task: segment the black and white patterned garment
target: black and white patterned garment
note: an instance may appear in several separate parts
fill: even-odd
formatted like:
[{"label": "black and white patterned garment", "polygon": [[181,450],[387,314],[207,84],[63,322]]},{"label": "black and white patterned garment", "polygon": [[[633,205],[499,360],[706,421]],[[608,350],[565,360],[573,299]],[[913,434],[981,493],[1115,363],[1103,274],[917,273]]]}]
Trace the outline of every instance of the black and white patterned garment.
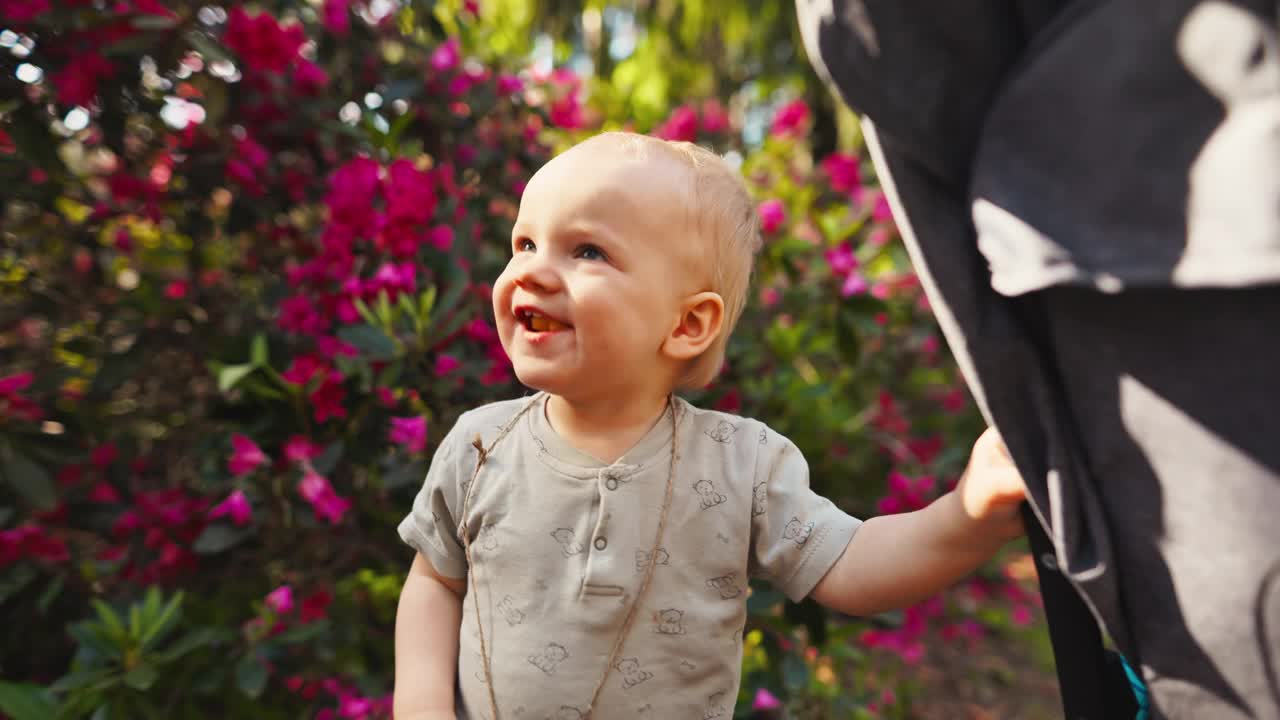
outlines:
[{"label": "black and white patterned garment", "polygon": [[[652,582],[597,704],[596,718],[731,718],[739,686],[748,578],[765,577],[795,601],[805,597],[841,555],[860,523],[809,489],[808,466],[795,445],[757,421],[696,408],[677,398],[679,449],[671,507],[661,548],[652,552],[669,473],[671,425],[670,413],[617,462],[608,465],[571,447],[552,430],[545,416],[544,393],[487,458],[477,480],[467,519],[474,567],[468,567],[456,526],[462,519],[462,499],[478,458],[472,440],[478,432],[486,446],[530,399],[498,402],[464,414],[436,451],[425,483],[398,532],[404,541],[422,553],[443,576],[461,578],[473,572],[500,715],[504,720],[581,718],[647,568],[655,563]],[[466,597],[460,633],[458,717],[488,718],[489,708],[473,600]]]},{"label": "black and white patterned garment", "polygon": [[1055,561],[1083,593],[1123,652],[1140,666],[1151,691],[1154,718],[1280,719],[1280,52],[1276,0],[949,0],[796,0],[809,58],[860,115],[903,236],[944,330],[980,405],[1008,443],[1058,551]]}]

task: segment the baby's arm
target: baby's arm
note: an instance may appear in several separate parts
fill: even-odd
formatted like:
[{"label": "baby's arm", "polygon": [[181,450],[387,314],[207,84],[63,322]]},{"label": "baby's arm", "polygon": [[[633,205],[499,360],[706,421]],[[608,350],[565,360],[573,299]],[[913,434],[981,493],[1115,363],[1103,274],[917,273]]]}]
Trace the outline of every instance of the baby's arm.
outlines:
[{"label": "baby's arm", "polygon": [[419,553],[415,557],[399,599],[395,632],[395,667],[394,716],[399,720],[455,720],[454,692],[465,581],[440,576],[426,557]]},{"label": "baby's arm", "polygon": [[862,524],[840,558],[810,594],[817,602],[850,615],[865,616],[910,605],[932,595],[977,569],[1005,543],[1023,532],[1017,510],[1025,495],[1024,486],[998,436],[990,430],[976,442],[967,471],[956,488],[923,509],[909,513],[875,517]]}]

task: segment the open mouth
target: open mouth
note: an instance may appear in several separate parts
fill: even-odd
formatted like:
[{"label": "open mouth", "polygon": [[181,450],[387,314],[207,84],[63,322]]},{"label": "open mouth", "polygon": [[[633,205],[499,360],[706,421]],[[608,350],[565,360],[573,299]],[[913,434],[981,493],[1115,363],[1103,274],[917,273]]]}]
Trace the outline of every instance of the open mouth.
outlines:
[{"label": "open mouth", "polygon": [[531,308],[519,308],[514,312],[517,319],[529,332],[553,332],[566,329],[571,326],[544,315]]}]

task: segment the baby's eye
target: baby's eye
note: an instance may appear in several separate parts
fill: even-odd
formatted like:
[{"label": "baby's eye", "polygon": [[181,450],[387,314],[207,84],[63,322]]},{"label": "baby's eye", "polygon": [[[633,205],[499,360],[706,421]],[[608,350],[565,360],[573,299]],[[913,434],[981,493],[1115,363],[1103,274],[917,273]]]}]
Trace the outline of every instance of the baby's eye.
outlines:
[{"label": "baby's eye", "polygon": [[516,252],[523,252],[536,250],[536,246],[530,238],[518,238],[514,244],[514,248]]},{"label": "baby's eye", "polygon": [[605,254],[598,246],[587,244],[579,247],[576,253],[578,258],[594,261],[602,261],[607,259]]}]

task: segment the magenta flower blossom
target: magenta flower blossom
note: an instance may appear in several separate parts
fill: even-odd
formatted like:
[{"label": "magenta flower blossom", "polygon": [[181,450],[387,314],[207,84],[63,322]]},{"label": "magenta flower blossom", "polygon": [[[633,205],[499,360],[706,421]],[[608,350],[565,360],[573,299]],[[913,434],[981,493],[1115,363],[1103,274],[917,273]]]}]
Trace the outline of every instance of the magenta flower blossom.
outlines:
[{"label": "magenta flower blossom", "polygon": [[833,153],[823,160],[821,164],[823,170],[827,173],[833,189],[839,192],[850,193],[859,188],[861,184],[860,167],[856,156],[839,153]]},{"label": "magenta flower blossom", "polygon": [[730,129],[730,116],[718,99],[713,98],[706,101],[702,107],[702,126],[704,131],[711,134],[724,132]]},{"label": "magenta flower blossom", "polygon": [[319,445],[313,443],[306,437],[299,435],[294,435],[289,438],[284,447],[284,454],[287,460],[291,462],[298,463],[309,460],[319,455],[322,451]]},{"label": "magenta flower blossom", "polygon": [[386,199],[386,210],[388,223],[402,223],[424,224],[430,221],[435,212],[437,203],[435,177],[430,173],[417,169],[412,161],[402,158],[392,163],[387,170],[387,179],[383,187],[383,192]]},{"label": "magenta flower blossom", "polygon": [[771,134],[778,137],[793,137],[803,134],[806,130],[810,115],[810,111],[804,100],[798,99],[781,107],[775,115],[771,127]]},{"label": "magenta flower blossom", "polygon": [[768,690],[764,688],[759,688],[753,700],[752,707],[753,711],[766,711],[780,709],[782,705],[781,701]]},{"label": "magenta flower blossom", "polygon": [[376,214],[373,206],[380,187],[378,163],[370,158],[361,156],[352,159],[333,173],[330,179],[330,190],[325,199],[333,223],[352,228],[359,232],[368,232],[376,225],[374,219]]},{"label": "magenta flower blossom", "polygon": [[869,285],[865,277],[856,272],[852,272],[847,276],[842,284],[840,292],[842,297],[848,297],[861,294],[867,292]]},{"label": "magenta flower blossom", "polygon": [[698,131],[698,118],[694,109],[688,105],[684,105],[677,108],[672,112],[668,119],[652,131],[655,136],[666,140],[691,142],[696,140]]},{"label": "magenta flower blossom", "polygon": [[269,593],[265,599],[265,603],[270,609],[279,614],[286,614],[292,611],[294,604],[293,592],[289,585],[282,585]]},{"label": "magenta flower blossom", "polygon": [[523,91],[523,81],[517,76],[509,74],[503,74],[498,76],[496,83],[498,95],[512,95]]},{"label": "magenta flower blossom", "polygon": [[0,17],[4,17],[8,22],[17,23],[27,22],[49,11],[50,7],[49,0],[0,0]]},{"label": "magenta flower blossom", "polygon": [[236,489],[225,499],[211,509],[209,516],[214,519],[229,516],[234,524],[241,526],[246,525],[252,517],[252,507],[242,490]]},{"label": "magenta flower blossom", "polygon": [[299,492],[312,506],[316,516],[324,519],[335,525],[340,523],[346,511],[350,509],[352,503],[336,493],[327,479],[312,470],[308,470],[299,484]]},{"label": "magenta flower blossom", "polygon": [[305,39],[301,26],[296,24],[284,27],[269,13],[263,12],[251,17],[240,6],[235,6],[228,13],[224,43],[237,53],[247,68],[274,73],[282,73],[291,66],[296,59]]},{"label": "magenta flower blossom", "polygon": [[112,465],[119,456],[119,452],[118,448],[114,443],[106,442],[93,449],[90,455],[91,463],[96,467],[105,469]]},{"label": "magenta flower blossom", "polygon": [[288,382],[304,386],[314,375],[318,371],[322,369],[325,365],[322,359],[314,355],[307,354],[294,357],[290,365],[281,376]]},{"label": "magenta flower blossom", "polygon": [[294,81],[296,89],[303,95],[314,96],[319,95],[322,90],[329,85],[329,77],[326,71],[317,64],[304,58],[299,60],[294,71]]},{"label": "magenta flower blossom", "polygon": [[823,254],[833,274],[840,276],[845,276],[859,267],[859,263],[852,247],[847,243],[843,243],[835,248],[829,249]]},{"label": "magenta flower blossom", "polygon": [[390,441],[402,445],[412,452],[421,452],[425,450],[427,437],[427,421],[425,417],[419,416],[411,417],[392,417],[389,435]]},{"label": "magenta flower blossom", "polygon": [[459,39],[455,37],[451,37],[432,52],[430,63],[432,69],[438,72],[447,72],[457,67],[461,61],[461,52]]},{"label": "magenta flower blossom", "polygon": [[322,20],[326,29],[335,36],[344,37],[350,33],[350,19],[349,10],[350,0],[325,0],[322,11]]},{"label": "magenta flower blossom", "polygon": [[19,394],[28,388],[34,380],[34,373],[26,372],[0,377],[0,418],[11,417],[31,422],[39,421],[43,416],[43,412],[39,405]]},{"label": "magenta flower blossom", "polygon": [[436,357],[434,365],[434,372],[437,377],[448,375],[461,366],[461,361],[449,354],[441,354]]},{"label": "magenta flower blossom", "polygon": [[758,213],[762,231],[766,234],[770,234],[776,232],[784,223],[786,219],[786,212],[783,203],[777,199],[770,199],[765,201],[758,206]]},{"label": "magenta flower blossom", "polygon": [[310,394],[309,399],[312,405],[313,418],[316,423],[322,423],[331,418],[343,418],[347,416],[347,411],[343,404],[346,394],[346,390],[342,384],[344,377],[339,371],[331,371],[319,388]]},{"label": "magenta flower blossom", "polygon": [[234,452],[228,462],[228,468],[236,477],[248,474],[261,465],[267,462],[268,458],[258,446],[247,436],[237,433],[232,436],[231,440]]},{"label": "magenta flower blossom", "polygon": [[878,223],[890,223],[894,220],[890,204],[885,194],[881,192],[876,197],[874,206],[872,212],[872,219]]},{"label": "magenta flower blossom", "polygon": [[67,105],[90,106],[97,95],[99,81],[115,76],[115,67],[106,57],[95,51],[89,51],[81,54],[69,61],[62,69],[51,76],[50,80],[57,91],[58,101]]}]

